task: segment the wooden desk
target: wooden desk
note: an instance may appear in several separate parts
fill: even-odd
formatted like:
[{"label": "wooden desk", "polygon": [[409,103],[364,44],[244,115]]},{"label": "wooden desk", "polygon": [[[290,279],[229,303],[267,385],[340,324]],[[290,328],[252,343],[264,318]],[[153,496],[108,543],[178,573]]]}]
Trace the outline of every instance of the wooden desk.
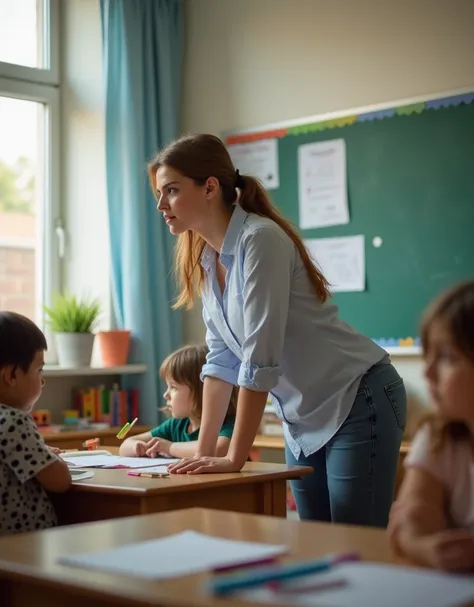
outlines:
[{"label": "wooden desk", "polygon": [[[122,442],[115,437],[121,428],[119,427],[113,427],[105,430],[84,430],[57,432],[47,431],[49,430],[40,428],[40,432],[48,446],[54,447],[65,450],[70,449],[80,449],[85,441],[94,438],[99,438],[102,446],[108,447],[111,446],[119,446]],[[133,436],[151,430],[152,426],[134,426],[127,436]]]},{"label": "wooden desk", "polygon": [[[83,607],[90,604],[96,607],[221,607],[226,603],[235,607],[252,607],[251,603],[234,600],[221,601],[206,594],[202,586],[208,575],[204,574],[154,581],[57,565],[58,557],[73,553],[104,550],[136,542],[165,536],[187,530],[195,530],[214,536],[288,546],[289,552],[285,560],[316,558],[331,552],[345,552],[358,551],[364,559],[389,563],[397,561],[389,547],[386,533],[382,530],[358,527],[293,521],[258,516],[199,509],[181,511],[57,529],[0,538],[0,593],[3,607],[65,607]],[[157,559],[167,557],[157,554]]]},{"label": "wooden desk", "polygon": [[[59,517],[60,525],[87,522],[194,507],[209,507],[222,510],[286,517],[286,492],[287,480],[298,478],[312,472],[312,468],[277,464],[248,462],[241,473],[193,475],[171,475],[165,478],[147,478],[130,476],[125,469],[95,469],[93,478],[73,483],[71,490],[63,494],[55,494],[51,496]],[[117,452],[117,448],[107,448],[112,452]]]}]

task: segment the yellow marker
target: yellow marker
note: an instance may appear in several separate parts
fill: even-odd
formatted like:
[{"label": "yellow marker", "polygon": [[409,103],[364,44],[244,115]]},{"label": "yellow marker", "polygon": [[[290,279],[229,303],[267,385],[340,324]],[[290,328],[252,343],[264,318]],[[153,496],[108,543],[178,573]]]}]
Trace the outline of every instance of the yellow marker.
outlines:
[{"label": "yellow marker", "polygon": [[130,425],[128,421],[120,430],[117,434],[116,437],[119,439],[121,439],[122,435],[126,430],[129,426]]},{"label": "yellow marker", "polygon": [[116,436],[119,440],[122,440],[127,435],[131,428],[135,425],[139,418],[135,418],[131,423],[129,422],[126,423]]}]

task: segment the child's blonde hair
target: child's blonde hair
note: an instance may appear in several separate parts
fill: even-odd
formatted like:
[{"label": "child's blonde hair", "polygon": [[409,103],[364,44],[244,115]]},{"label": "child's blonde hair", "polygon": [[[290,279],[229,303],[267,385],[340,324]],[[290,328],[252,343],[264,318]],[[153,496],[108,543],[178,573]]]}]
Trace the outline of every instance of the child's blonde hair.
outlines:
[{"label": "child's blonde hair", "polygon": [[[165,381],[169,382],[170,380],[182,385],[186,385],[190,390],[193,403],[193,414],[200,419],[202,414],[203,398],[203,383],[200,378],[202,368],[206,361],[206,357],[209,351],[206,345],[186,345],[175,351],[166,357],[160,368],[160,377]],[[226,419],[236,415],[237,389],[234,387],[227,412]],[[169,413],[169,408],[164,406],[163,410]]]},{"label": "child's blonde hair", "polygon": [[[467,357],[474,362],[474,281],[468,281],[454,286],[441,294],[430,306],[424,315],[421,326],[421,334],[424,357],[429,355],[431,346],[430,339],[434,327],[441,327],[448,332],[457,348]],[[430,413],[424,418],[422,423],[430,423],[433,441],[432,446],[434,451],[439,450],[446,440],[456,440],[469,438],[470,434],[469,428],[464,422],[445,420],[436,415]]]}]

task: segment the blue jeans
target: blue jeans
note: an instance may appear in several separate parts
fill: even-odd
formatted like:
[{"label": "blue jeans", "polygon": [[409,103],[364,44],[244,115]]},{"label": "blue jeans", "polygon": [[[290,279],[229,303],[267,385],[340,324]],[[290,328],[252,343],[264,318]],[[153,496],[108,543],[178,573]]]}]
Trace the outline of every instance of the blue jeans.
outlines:
[{"label": "blue jeans", "polygon": [[371,368],[362,379],[351,411],[340,429],[324,447],[307,457],[302,452],[297,460],[286,445],[286,462],[291,465],[297,464],[310,466],[314,469],[313,473],[290,483],[299,515],[302,520],[313,520],[381,527],[386,527],[393,498],[401,441],[406,422],[407,397],[403,381],[391,364],[378,364]]}]

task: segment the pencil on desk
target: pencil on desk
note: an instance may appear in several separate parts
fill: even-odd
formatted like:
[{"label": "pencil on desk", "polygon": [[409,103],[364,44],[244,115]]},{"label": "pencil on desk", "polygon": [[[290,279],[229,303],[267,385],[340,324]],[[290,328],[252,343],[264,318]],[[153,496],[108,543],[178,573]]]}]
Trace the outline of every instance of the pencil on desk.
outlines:
[{"label": "pencil on desk", "polygon": [[140,472],[132,470],[127,472],[127,474],[131,476],[135,476],[149,478],[167,478],[171,475],[167,472],[160,473],[158,472],[152,473]]}]

